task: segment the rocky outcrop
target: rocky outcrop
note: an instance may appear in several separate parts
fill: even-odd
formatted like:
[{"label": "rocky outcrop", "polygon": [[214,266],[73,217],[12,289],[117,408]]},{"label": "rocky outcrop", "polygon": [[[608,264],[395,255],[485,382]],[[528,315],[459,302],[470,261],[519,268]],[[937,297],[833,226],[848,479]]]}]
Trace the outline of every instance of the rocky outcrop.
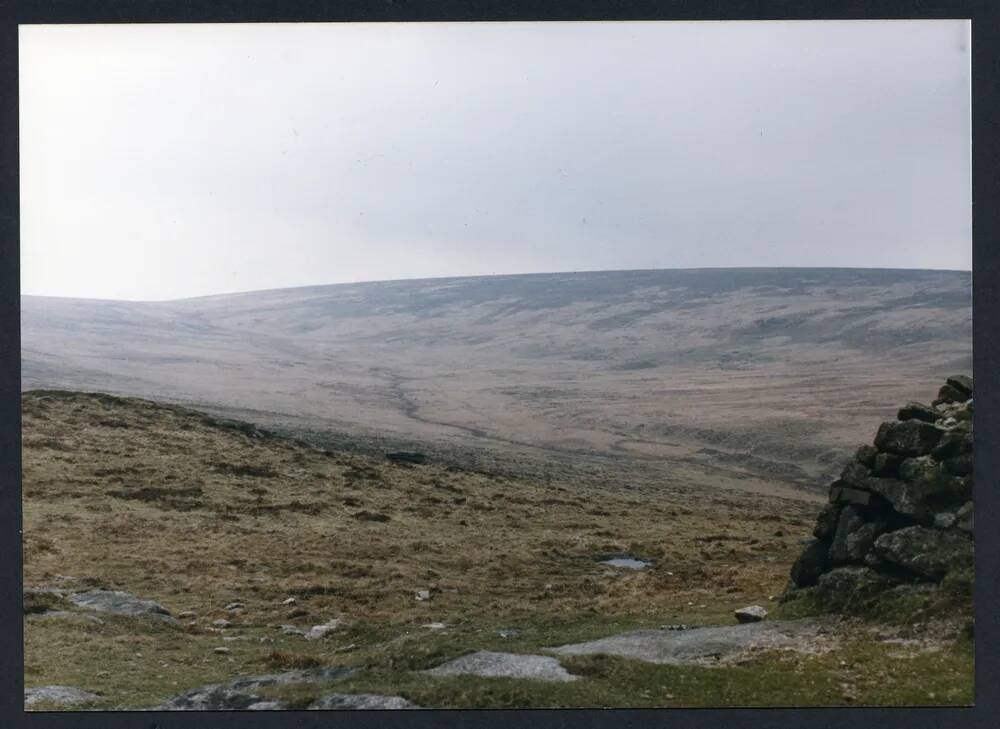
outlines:
[{"label": "rocky outcrop", "polygon": [[478,651],[447,662],[433,669],[423,671],[430,676],[474,675],[484,677],[496,677],[530,679],[545,681],[564,682],[576,680],[578,677],[570,673],[554,658],[546,656],[485,651]]},{"label": "rocky outcrop", "polygon": [[355,669],[336,667],[300,670],[252,677],[241,677],[225,683],[207,685],[188,690],[149,710],[159,711],[274,710],[288,708],[282,703],[267,698],[258,691],[263,687],[334,682],[352,677],[356,673]]},{"label": "rocky outcrop", "polygon": [[101,699],[100,695],[79,688],[55,685],[28,688],[24,689],[24,707],[33,707],[40,704],[49,704],[55,706],[72,706],[89,703]]},{"label": "rocky outcrop", "polygon": [[173,625],[179,625],[178,621],[161,605],[153,601],[139,598],[126,592],[94,589],[86,592],[70,594],[67,599],[76,606],[100,612],[133,617],[151,617]]},{"label": "rocky outcrop", "polygon": [[904,584],[940,582],[949,572],[969,569],[973,559],[973,421],[972,379],[965,376],[949,377],[931,406],[911,401],[898,411],[898,420],[882,423],[871,446],[862,446],[829,490],[829,503],[820,511],[811,539],[792,567],[787,598],[807,588],[834,607]]},{"label": "rocky outcrop", "polygon": [[828,631],[823,621],[810,620],[767,620],[745,624],[702,627],[684,630],[660,629],[640,630],[575,644],[564,645],[548,649],[552,653],[565,656],[602,654],[659,664],[672,665],[716,666],[737,663],[748,655],[767,650],[790,650],[812,653],[818,652],[823,641],[822,635]]}]

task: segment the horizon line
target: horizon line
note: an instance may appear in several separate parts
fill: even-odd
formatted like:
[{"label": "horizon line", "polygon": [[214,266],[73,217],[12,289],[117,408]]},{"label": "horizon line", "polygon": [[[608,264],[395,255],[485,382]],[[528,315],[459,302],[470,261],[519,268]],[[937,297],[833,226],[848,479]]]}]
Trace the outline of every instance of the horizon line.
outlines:
[{"label": "horizon line", "polygon": [[182,302],[213,298],[258,294],[271,292],[372,284],[385,284],[401,282],[446,281],[469,279],[613,273],[639,273],[663,271],[688,272],[707,271],[764,271],[768,270],[837,271],[905,271],[935,273],[972,273],[972,269],[956,268],[883,267],[839,266],[703,266],[701,267],[598,269],[529,272],[438,276],[421,276],[409,278],[372,279],[237,290],[159,299],[137,299],[19,293],[20,298],[39,298],[138,304],[160,304]]}]

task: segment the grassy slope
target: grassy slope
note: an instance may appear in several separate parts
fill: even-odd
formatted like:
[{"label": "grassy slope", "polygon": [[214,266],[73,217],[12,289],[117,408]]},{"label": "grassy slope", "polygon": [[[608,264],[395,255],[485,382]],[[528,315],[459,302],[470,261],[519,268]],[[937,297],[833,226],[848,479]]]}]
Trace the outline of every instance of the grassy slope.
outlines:
[{"label": "grassy slope", "polygon": [[[548,486],[435,464],[413,467],[348,454],[328,453],[282,438],[256,438],[194,412],[138,400],[75,393],[35,392],[24,395],[25,585],[95,585],[125,590],[198,615],[180,631],[144,621],[107,618],[103,624],[26,616],[26,685],[67,684],[103,693],[98,709],[149,705],[198,684],[295,665],[354,665],[366,669],[344,688],[399,693],[424,706],[719,705],[970,702],[972,649],[968,640],[942,640],[903,659],[900,645],[871,639],[866,624],[852,625],[835,652],[812,656],[771,654],[728,668],[675,668],[618,659],[574,658],[564,662],[587,679],[560,686],[495,679],[433,679],[410,672],[478,648],[522,651],[665,623],[730,623],[732,609],[751,603],[765,604],[784,587],[789,566],[811,526],[815,505],[808,501],[663,487],[662,493]],[[279,634],[276,624],[315,625],[339,615],[351,626],[316,642]],[[621,574],[596,563],[598,556],[624,551],[654,560],[648,572]],[[291,620],[281,602],[291,595],[309,615]],[[226,643],[210,624],[222,616],[234,621]],[[234,618],[222,609],[231,601],[245,602],[246,612]],[[500,638],[498,628],[520,628],[517,638]],[[443,632],[421,627],[432,620],[450,624]],[[420,588],[433,591],[429,602],[413,599]]]}]

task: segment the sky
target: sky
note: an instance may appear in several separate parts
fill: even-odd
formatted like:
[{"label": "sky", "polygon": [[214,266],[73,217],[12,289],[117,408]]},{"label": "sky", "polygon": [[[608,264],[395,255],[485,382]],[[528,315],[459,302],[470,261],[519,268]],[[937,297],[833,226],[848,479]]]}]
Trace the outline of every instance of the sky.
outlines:
[{"label": "sky", "polygon": [[970,48],[967,21],[924,21],[668,22],[22,26],[20,32],[21,277],[23,294],[138,300],[161,300],[239,291],[370,280],[563,271],[746,266],[806,266],[971,269]]}]

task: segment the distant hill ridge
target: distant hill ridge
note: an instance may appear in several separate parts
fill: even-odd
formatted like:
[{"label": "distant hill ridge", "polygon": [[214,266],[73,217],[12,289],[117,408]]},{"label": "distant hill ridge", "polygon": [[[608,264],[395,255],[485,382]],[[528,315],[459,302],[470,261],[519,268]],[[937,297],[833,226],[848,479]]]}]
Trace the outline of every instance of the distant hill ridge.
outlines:
[{"label": "distant hill ridge", "polygon": [[971,272],[956,271],[829,269],[698,269],[564,273],[392,281],[285,289],[149,303],[22,297],[23,387],[98,390],[229,410],[236,415],[253,411],[255,421],[312,431],[468,449],[490,448],[523,458],[585,452],[651,467],[671,462],[674,474],[710,469],[718,478],[794,484],[821,483],[856,435],[952,372],[971,369]]}]

